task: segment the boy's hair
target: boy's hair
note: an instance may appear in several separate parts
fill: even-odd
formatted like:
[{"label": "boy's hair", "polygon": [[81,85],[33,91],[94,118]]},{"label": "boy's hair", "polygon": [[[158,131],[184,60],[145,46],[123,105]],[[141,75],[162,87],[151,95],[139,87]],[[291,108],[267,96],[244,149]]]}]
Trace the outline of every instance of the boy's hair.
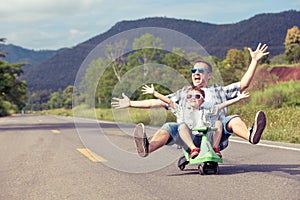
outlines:
[{"label": "boy's hair", "polygon": [[187,91],[188,93],[188,91],[192,91],[195,90],[200,92],[200,93],[203,97],[204,99],[205,97],[205,93],[203,89],[202,91],[202,89],[195,86],[190,87]]}]

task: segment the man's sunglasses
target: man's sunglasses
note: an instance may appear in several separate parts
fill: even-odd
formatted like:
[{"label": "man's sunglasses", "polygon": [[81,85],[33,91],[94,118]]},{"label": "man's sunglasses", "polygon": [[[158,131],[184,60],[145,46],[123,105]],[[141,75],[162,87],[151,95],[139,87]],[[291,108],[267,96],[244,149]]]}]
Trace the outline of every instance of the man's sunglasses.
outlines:
[{"label": "man's sunglasses", "polygon": [[201,74],[203,74],[205,72],[210,73],[211,71],[205,68],[191,68],[190,71],[193,75],[194,73],[199,72]]},{"label": "man's sunglasses", "polygon": [[203,100],[203,96],[200,94],[187,94],[187,99],[189,99],[193,98],[197,99],[197,100],[202,98]]}]

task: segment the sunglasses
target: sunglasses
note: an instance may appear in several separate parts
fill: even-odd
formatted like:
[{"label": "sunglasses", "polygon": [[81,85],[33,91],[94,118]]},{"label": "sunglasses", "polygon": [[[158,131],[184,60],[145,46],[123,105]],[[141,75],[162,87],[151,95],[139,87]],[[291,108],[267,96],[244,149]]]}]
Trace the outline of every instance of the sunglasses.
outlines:
[{"label": "sunglasses", "polygon": [[205,72],[210,73],[211,71],[205,68],[191,68],[190,71],[193,75],[194,73],[199,72],[201,74],[203,74]]},{"label": "sunglasses", "polygon": [[187,94],[187,99],[190,99],[194,98],[198,100],[202,98],[203,100],[203,96],[200,94]]}]

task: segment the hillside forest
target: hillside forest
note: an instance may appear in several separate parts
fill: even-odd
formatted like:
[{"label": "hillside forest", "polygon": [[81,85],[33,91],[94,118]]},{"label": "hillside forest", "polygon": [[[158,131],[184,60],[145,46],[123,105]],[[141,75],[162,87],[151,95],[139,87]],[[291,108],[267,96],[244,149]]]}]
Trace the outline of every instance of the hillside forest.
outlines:
[{"label": "hillside forest", "polygon": [[[161,39],[150,34],[145,34],[138,38],[135,38],[131,45],[133,50],[128,53],[123,54],[125,45],[128,45],[128,41],[117,41],[106,46],[104,57],[100,57],[92,60],[86,68],[78,84],[67,86],[64,90],[53,91],[49,90],[28,92],[27,87],[25,82],[18,79],[22,72],[23,63],[13,64],[0,60],[0,114],[2,116],[23,110],[43,110],[61,108],[72,109],[72,104],[77,105],[84,104],[89,107],[104,108],[109,108],[112,96],[119,96],[123,93],[129,95],[131,100],[137,100],[149,98],[147,95],[143,95],[140,91],[142,85],[154,82],[156,90],[163,94],[167,94],[177,90],[190,82],[190,69],[194,60],[199,59],[205,60],[209,62],[213,65],[214,75],[209,84],[218,84],[225,85],[239,80],[249,65],[250,59],[250,55],[246,46],[244,49],[232,49],[228,50],[224,59],[219,59],[214,56],[204,57],[194,52],[186,52],[179,48],[175,48],[171,51],[167,51],[163,50],[164,43]],[[278,84],[278,79],[269,73],[271,66],[275,64],[294,64],[299,63],[300,57],[300,32],[299,27],[295,26],[287,31],[285,42],[285,53],[272,58],[266,57],[261,61],[254,83],[252,85],[252,90],[265,91],[271,84]],[[286,104],[293,106],[299,106],[299,100],[297,100],[297,95],[292,95],[287,94],[290,98],[282,98],[282,102],[277,107]],[[294,87],[296,91],[290,91],[295,94],[299,94],[299,88]],[[143,48],[151,45],[152,48]],[[1,54],[2,58],[6,54]],[[296,99],[290,99],[294,96]]]},{"label": "hillside forest", "polygon": [[[150,34],[145,34],[135,40],[130,44],[126,41],[116,41],[107,45],[104,56],[93,59],[84,70],[79,82],[69,86],[64,89],[53,92],[46,90],[29,93],[25,110],[41,110],[61,108],[72,109],[72,94],[74,106],[84,104],[89,107],[104,108],[110,108],[110,104],[112,96],[119,96],[123,93],[127,94],[133,100],[139,100],[151,97],[143,94],[139,91],[144,84],[154,83],[156,90],[163,94],[167,94],[175,91],[185,85],[189,84],[191,80],[189,70],[192,66],[192,61],[199,59],[205,60],[209,62],[213,65],[214,75],[209,84],[215,84],[224,85],[239,81],[246,70],[250,62],[250,55],[247,47],[240,49],[232,49],[228,50],[224,59],[219,59],[214,56],[204,57],[194,52],[186,52],[179,48],[174,48],[171,52],[163,50],[164,43],[161,39]],[[264,91],[270,86],[278,83],[278,78],[270,73],[270,69],[275,65],[286,65],[299,63],[300,59],[300,32],[299,28],[295,26],[287,31],[285,42],[285,53],[272,58],[266,57],[261,61],[260,66],[256,73],[255,81],[253,81],[251,90]],[[292,101],[287,104],[296,105],[298,99],[290,100],[291,96],[283,100],[282,104],[287,101]],[[128,53],[124,53],[125,45],[131,45],[133,50]],[[154,48],[143,48],[150,45]]]}]

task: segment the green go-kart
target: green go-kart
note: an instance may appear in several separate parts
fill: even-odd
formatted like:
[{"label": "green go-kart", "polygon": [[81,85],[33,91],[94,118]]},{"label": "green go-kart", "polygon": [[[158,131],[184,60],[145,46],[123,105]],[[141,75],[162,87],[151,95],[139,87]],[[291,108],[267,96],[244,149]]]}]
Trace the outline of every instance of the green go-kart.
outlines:
[{"label": "green go-kart", "polygon": [[186,152],[183,148],[184,156],[180,157],[178,161],[178,166],[180,170],[184,170],[186,165],[189,164],[198,164],[198,166],[199,174],[203,175],[210,174],[218,174],[219,172],[219,167],[218,163],[223,163],[222,158],[221,158],[215,153],[209,140],[208,141],[207,133],[210,131],[214,131],[218,129],[214,127],[201,127],[199,128],[194,128],[191,130],[196,131],[197,131],[202,134],[202,138],[200,146],[200,150],[199,154],[196,158],[192,159],[191,160],[190,156],[188,152]]}]

